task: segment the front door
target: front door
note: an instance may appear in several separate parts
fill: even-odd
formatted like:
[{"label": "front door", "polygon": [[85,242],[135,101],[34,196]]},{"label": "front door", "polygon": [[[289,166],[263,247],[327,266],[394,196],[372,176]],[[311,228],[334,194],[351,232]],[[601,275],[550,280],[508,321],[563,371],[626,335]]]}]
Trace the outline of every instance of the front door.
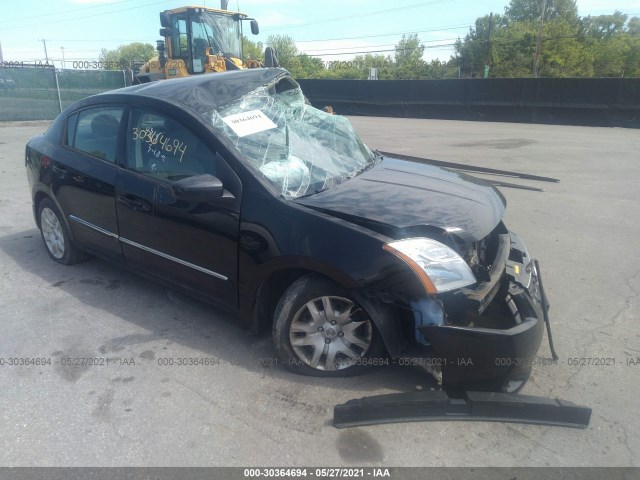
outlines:
[{"label": "front door", "polygon": [[[238,305],[237,264],[239,219],[241,192],[240,182],[224,160],[197,136],[167,115],[140,108],[132,108],[127,133],[127,162],[120,172],[117,184],[116,200],[120,240],[126,262],[132,266],[195,291],[215,298],[218,302],[235,309]],[[177,199],[170,184],[180,179],[201,174],[215,175],[223,182],[226,192],[223,198],[206,202],[191,202]]]}]

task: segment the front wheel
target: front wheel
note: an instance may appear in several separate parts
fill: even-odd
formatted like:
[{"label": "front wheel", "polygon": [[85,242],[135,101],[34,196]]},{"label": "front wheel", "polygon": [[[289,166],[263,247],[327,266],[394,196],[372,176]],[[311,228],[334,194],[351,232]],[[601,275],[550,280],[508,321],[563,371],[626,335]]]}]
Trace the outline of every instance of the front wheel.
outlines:
[{"label": "front wheel", "polygon": [[39,217],[41,234],[49,255],[56,262],[68,265],[77,263],[86,259],[87,255],[80,251],[71,243],[70,236],[63,219],[57,207],[50,199],[46,198],[41,201],[39,205]]},{"label": "front wheel", "polygon": [[383,353],[382,343],[371,317],[345,291],[327,280],[313,275],[300,278],[285,291],[276,308],[273,327],[273,338],[279,361],[295,372],[315,376],[347,376],[359,373],[367,363],[367,359],[379,356]]}]

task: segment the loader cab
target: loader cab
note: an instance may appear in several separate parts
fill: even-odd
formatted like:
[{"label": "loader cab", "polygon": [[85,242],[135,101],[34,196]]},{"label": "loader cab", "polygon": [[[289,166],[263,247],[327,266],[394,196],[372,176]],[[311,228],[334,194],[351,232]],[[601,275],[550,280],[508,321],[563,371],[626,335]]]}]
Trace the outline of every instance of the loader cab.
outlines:
[{"label": "loader cab", "polygon": [[251,29],[254,34],[258,33],[257,21],[247,18],[246,14],[236,12],[198,7],[185,7],[178,9],[165,11],[160,13],[160,19],[162,27],[159,34],[165,37],[165,50],[169,60],[177,61],[182,60],[189,74],[198,74],[213,70],[232,70],[242,68],[242,20],[251,20]]}]

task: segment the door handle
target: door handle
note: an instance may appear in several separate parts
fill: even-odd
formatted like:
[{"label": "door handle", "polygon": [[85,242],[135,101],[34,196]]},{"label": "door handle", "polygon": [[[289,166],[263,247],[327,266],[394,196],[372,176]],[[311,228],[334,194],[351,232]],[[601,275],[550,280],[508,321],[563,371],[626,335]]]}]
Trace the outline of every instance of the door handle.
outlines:
[{"label": "door handle", "polygon": [[147,202],[139,198],[132,195],[118,195],[118,202],[122,204],[128,208],[135,211],[151,211],[151,205]]},{"label": "door handle", "polygon": [[66,168],[62,167],[59,167],[55,164],[51,166],[51,170],[54,174],[58,175],[61,180],[65,178],[68,172]]}]

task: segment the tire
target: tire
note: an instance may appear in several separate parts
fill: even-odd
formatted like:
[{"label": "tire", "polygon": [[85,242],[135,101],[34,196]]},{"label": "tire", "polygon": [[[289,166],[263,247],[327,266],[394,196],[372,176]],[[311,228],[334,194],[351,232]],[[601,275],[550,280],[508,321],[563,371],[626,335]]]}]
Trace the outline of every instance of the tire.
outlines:
[{"label": "tire", "polygon": [[384,346],[372,319],[349,295],[344,289],[321,277],[314,275],[307,275],[294,282],[282,295],[275,310],[273,328],[273,340],[278,360],[294,372],[311,376],[332,377],[350,376],[360,373],[367,365],[366,359],[381,357],[384,353]]},{"label": "tire", "polygon": [[61,214],[56,205],[49,198],[45,198],[40,202],[38,210],[38,216],[41,234],[50,258],[59,263],[67,265],[78,263],[87,259],[88,255],[78,249],[72,244],[68,230]]}]

